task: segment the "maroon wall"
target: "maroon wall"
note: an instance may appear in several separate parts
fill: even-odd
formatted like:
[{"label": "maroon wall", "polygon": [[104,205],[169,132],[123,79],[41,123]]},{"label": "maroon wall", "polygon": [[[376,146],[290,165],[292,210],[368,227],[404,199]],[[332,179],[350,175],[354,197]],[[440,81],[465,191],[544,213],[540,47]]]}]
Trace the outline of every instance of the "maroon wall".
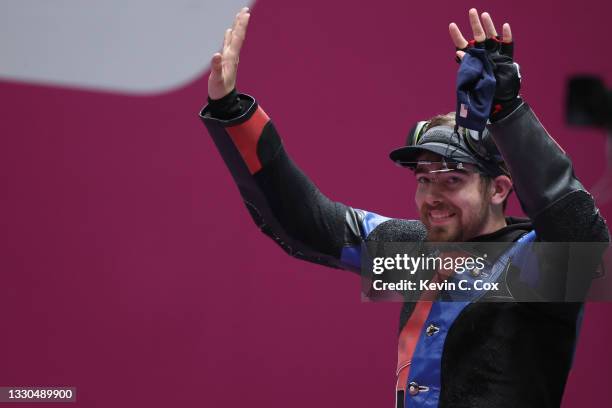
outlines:
[{"label": "maroon wall", "polygon": [[[292,259],[254,228],[226,169],[196,114],[206,98],[206,72],[196,82],[170,93],[145,98],[2,82],[0,86],[0,186],[0,269],[0,314],[3,327],[0,337],[0,385],[62,385],[78,387],[78,407],[181,406],[230,407],[238,406],[299,407],[321,406],[392,407],[399,304],[361,304],[357,277]],[[239,89],[257,97],[280,131],[289,152],[327,195],[348,204],[394,217],[416,217],[411,177],[388,160],[387,153],[402,142],[413,122],[454,108],[453,84],[456,67],[446,25],[453,20],[467,30],[467,8],[490,3],[379,1],[366,6],[353,2],[261,0],[255,5],[240,67]],[[524,77],[524,95],[549,130],[573,158],[577,174],[587,187],[593,185],[604,171],[604,135],[598,131],[569,129],[563,121],[564,82],[572,73],[591,72],[612,80],[608,32],[611,3],[589,0],[578,3],[519,1],[498,3],[488,9],[499,27],[505,20],[512,24]],[[610,304],[589,304],[563,407],[604,406],[609,394],[612,333]],[[609,203],[601,211],[610,218],[612,207]],[[514,201],[510,213],[519,211]]]}]

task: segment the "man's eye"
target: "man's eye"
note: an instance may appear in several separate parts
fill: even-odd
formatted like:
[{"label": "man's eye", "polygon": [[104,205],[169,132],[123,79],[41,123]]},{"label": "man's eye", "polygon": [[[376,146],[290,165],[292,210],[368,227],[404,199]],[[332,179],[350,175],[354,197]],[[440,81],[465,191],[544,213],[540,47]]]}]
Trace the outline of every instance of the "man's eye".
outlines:
[{"label": "man's eye", "polygon": [[462,180],[458,177],[449,177],[447,180],[447,184],[449,184],[453,185],[458,183]]},{"label": "man's eye", "polygon": [[418,184],[428,184],[430,180],[425,177],[417,177],[417,179],[416,179]]}]

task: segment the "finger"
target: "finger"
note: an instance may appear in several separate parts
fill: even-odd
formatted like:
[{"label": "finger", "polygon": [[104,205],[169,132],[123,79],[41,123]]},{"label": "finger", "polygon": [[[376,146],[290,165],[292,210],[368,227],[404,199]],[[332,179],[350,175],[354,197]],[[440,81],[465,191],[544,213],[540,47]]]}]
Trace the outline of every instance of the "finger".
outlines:
[{"label": "finger", "polygon": [[495,38],[497,37],[497,33],[494,24],[490,15],[486,12],[484,12],[481,16],[482,21],[486,35],[487,38]]},{"label": "finger", "polygon": [[502,29],[503,33],[502,42],[500,50],[501,53],[510,57],[513,58],[514,54],[514,45],[511,31],[509,23],[505,23]]},{"label": "finger", "polygon": [[223,50],[224,50],[229,46],[231,38],[232,30],[233,29],[229,28],[225,31],[224,37]]},{"label": "finger", "polygon": [[221,72],[222,68],[222,55],[219,53],[215,53],[212,58],[211,61],[211,70],[214,72]]},{"label": "finger", "polygon": [[512,34],[510,26],[507,22],[503,26],[503,42],[507,43],[511,43],[512,41]]},{"label": "finger", "polygon": [[241,18],[244,14],[249,12],[249,8],[247,7],[243,7],[236,15],[233,23],[232,30],[234,30],[238,24]]},{"label": "finger", "polygon": [[456,51],[456,59],[457,57],[459,61],[462,60],[465,55],[465,52],[461,51]]},{"label": "finger", "polygon": [[480,21],[477,10],[473,8],[469,10],[469,18],[473,33],[474,39],[477,42],[483,42],[486,38],[485,33]]},{"label": "finger", "polygon": [[244,13],[248,13],[249,11],[248,7],[244,7],[236,14],[231,28],[227,30],[226,31],[224,39],[224,50],[230,45],[233,31],[234,31],[240,22],[241,19]]},{"label": "finger", "polygon": [[237,59],[246,35],[250,14],[247,8],[247,11],[241,12],[237,21],[236,27],[232,32],[229,50],[231,54],[236,56]]},{"label": "finger", "polygon": [[242,10],[236,14],[231,28],[232,30],[233,31],[236,27],[238,21],[241,14]]},{"label": "finger", "polygon": [[468,42],[463,36],[457,25],[454,23],[450,23],[449,26],[449,33],[454,44],[456,48],[461,49],[463,49],[468,46]]}]

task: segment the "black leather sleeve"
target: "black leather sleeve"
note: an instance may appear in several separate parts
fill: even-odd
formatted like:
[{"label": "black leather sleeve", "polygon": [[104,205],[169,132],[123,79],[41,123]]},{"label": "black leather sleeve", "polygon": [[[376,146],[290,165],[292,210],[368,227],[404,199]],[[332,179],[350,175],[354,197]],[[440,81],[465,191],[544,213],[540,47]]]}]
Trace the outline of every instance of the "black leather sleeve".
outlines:
[{"label": "black leather sleeve", "polygon": [[567,242],[609,242],[609,234],[605,221],[599,212],[592,197],[575,176],[570,158],[548,133],[528,105],[524,103],[507,117],[489,126],[495,142],[503,157],[511,173],[515,190],[524,211],[532,219],[539,239],[544,241]]},{"label": "black leather sleeve", "polygon": [[[333,267],[356,270],[358,265],[347,265],[342,258],[343,247],[359,246],[365,235],[363,221],[366,213],[331,200],[321,193],[315,185],[295,164],[286,153],[279,136],[272,122],[262,112],[253,97],[243,94],[238,94],[242,108],[233,110],[236,116],[214,114],[208,105],[200,112],[200,116],[236,183],[246,206],[257,226],[287,252],[294,257]],[[248,152],[242,144],[241,137],[256,139],[256,146]],[[251,131],[249,121],[265,122],[262,128],[255,127]],[[232,130],[240,127],[249,128],[237,134]],[[260,168],[254,167],[253,162],[260,164]]]}]

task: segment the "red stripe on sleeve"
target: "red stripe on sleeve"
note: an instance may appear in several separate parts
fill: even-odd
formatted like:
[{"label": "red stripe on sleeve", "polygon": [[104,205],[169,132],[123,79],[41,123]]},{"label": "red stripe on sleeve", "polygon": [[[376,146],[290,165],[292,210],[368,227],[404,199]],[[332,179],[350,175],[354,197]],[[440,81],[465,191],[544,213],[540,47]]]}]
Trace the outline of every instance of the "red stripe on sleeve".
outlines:
[{"label": "red stripe on sleeve", "polygon": [[239,125],[228,127],[227,130],[234,144],[240,153],[248,168],[251,174],[254,174],[262,168],[261,163],[257,154],[257,145],[262,133],[264,127],[270,119],[260,106],[255,113],[245,122]]}]

